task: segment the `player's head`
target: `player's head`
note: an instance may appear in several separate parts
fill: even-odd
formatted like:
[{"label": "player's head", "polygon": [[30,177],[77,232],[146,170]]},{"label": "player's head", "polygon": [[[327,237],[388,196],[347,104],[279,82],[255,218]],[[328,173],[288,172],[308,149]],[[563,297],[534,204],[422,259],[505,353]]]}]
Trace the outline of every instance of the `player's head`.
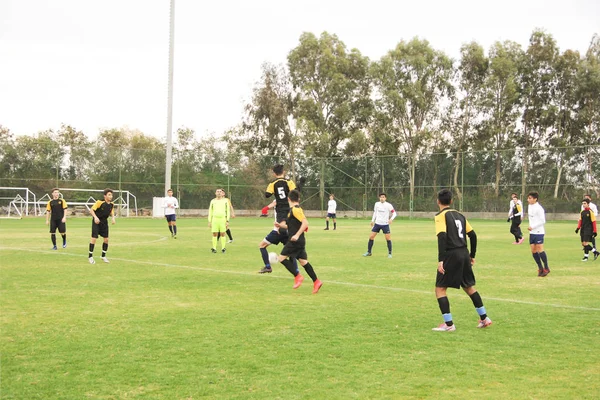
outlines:
[{"label": "player's head", "polygon": [[452,202],[452,192],[448,189],[443,189],[438,192],[437,199],[439,205],[445,206],[449,206]]},{"label": "player's head", "polygon": [[591,198],[591,194],[586,194],[585,193],[584,198],[590,200],[591,203],[592,196]]},{"label": "player's head", "polygon": [[113,190],[109,188],[105,188],[107,189],[104,189],[103,194],[105,201],[112,201],[113,197]]},{"label": "player's head", "polygon": [[282,176],[284,173],[284,166],[281,164],[276,164],[272,169],[273,173],[277,176]]},{"label": "player's head", "polygon": [[173,194],[173,190],[172,189],[169,189],[167,190],[167,194],[170,198]]},{"label": "player's head", "polygon": [[527,199],[529,204],[533,204],[537,202],[539,198],[539,193],[537,192],[529,192],[528,195]]},{"label": "player's head", "polygon": [[511,199],[514,200],[518,200],[518,195],[515,193],[511,193]]},{"label": "player's head", "polygon": [[294,189],[295,190],[290,191],[288,195],[288,198],[290,202],[298,203],[300,199],[300,193],[298,190]]},{"label": "player's head", "polygon": [[60,194],[60,192],[58,188],[53,188],[51,193],[52,193],[53,200],[54,198],[55,200],[59,198]]},{"label": "player's head", "polygon": [[215,196],[218,198],[222,197],[223,193],[222,189],[218,188],[217,188],[215,192]]},{"label": "player's head", "polygon": [[381,203],[382,201],[382,203],[386,201],[387,195],[386,197],[386,193],[382,192],[380,193],[379,194],[379,199]]},{"label": "player's head", "polygon": [[329,199],[332,200],[335,198],[334,194],[332,193],[329,195]]},{"label": "player's head", "polygon": [[588,198],[584,198],[582,201],[582,205],[586,208],[589,208],[590,200]]}]

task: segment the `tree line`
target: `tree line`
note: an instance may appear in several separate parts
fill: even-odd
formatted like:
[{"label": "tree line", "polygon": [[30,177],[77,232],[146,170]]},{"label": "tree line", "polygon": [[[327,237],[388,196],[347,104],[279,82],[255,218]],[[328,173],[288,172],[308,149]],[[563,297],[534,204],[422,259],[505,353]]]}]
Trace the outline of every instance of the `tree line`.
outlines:
[{"label": "tree line", "polygon": [[[200,204],[211,198],[215,185],[229,187],[241,208],[259,207],[263,203],[262,192],[269,178],[268,169],[274,162],[285,162],[294,178],[304,176],[316,209],[327,192],[346,193],[348,208],[359,209],[371,201],[372,190],[390,189],[408,209],[429,208],[434,192],[441,187],[452,187],[458,199],[474,211],[495,209],[511,190],[521,194],[535,188],[557,202],[577,200],[581,192],[598,189],[595,171],[600,161],[600,37],[594,34],[584,55],[569,49],[561,51],[550,33],[535,29],[526,48],[512,41],[496,42],[486,51],[477,41],[464,44],[456,61],[423,39],[402,40],[378,60],[371,60],[356,49],[349,49],[336,35],[304,33],[283,64],[265,63],[239,123],[217,138],[197,139],[193,130],[182,126],[175,135],[172,179],[191,202]],[[163,191],[165,142],[139,132],[125,129],[103,129],[95,140],[67,124],[55,132],[51,130],[14,138],[7,127],[0,127],[1,186],[10,186],[23,181],[44,186],[56,181],[62,186],[112,184],[134,186],[145,202]]]}]

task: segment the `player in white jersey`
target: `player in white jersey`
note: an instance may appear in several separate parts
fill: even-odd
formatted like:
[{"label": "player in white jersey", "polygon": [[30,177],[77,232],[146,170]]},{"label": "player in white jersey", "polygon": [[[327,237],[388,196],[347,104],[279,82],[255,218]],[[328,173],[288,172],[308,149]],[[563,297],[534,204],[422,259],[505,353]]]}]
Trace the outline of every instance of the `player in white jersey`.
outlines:
[{"label": "player in white jersey", "polygon": [[546,222],[545,215],[545,211],[538,201],[539,195],[537,192],[530,192],[527,197],[528,205],[528,213],[529,225],[528,229],[530,233],[530,245],[533,257],[538,267],[538,277],[546,277],[550,272],[547,256],[544,250],[544,240],[545,230],[544,226]]},{"label": "player in white jersey", "polygon": [[[589,201],[589,206],[590,210],[594,213],[594,215],[598,220],[598,210],[597,205],[592,202],[591,195],[589,194],[585,194],[583,199],[588,199]],[[596,241],[596,237],[592,237],[590,242],[592,246],[592,251],[595,255],[595,260],[598,256],[597,257]],[[582,204],[581,212],[582,210],[583,212],[584,206]]]},{"label": "player in white jersey", "polygon": [[383,231],[387,242],[388,252],[388,258],[392,258],[392,247],[390,225],[397,215],[392,205],[386,201],[386,193],[380,193],[379,196],[380,202],[375,203],[373,216],[371,223],[372,230],[369,239],[367,252],[362,256],[371,256],[374,239],[379,232],[379,231]]},{"label": "player in white jersey", "polygon": [[164,198],[163,205],[165,217],[168,224],[169,229],[173,238],[176,239],[177,232],[176,219],[176,209],[179,208],[178,200],[173,196],[173,190],[168,188],[167,193],[167,197]]},{"label": "player in white jersey", "polygon": [[329,219],[332,218],[333,222],[333,230],[336,230],[336,215],[337,203],[334,199],[334,195],[333,193],[329,195],[329,197],[326,221],[326,228],[323,230],[329,230]]}]

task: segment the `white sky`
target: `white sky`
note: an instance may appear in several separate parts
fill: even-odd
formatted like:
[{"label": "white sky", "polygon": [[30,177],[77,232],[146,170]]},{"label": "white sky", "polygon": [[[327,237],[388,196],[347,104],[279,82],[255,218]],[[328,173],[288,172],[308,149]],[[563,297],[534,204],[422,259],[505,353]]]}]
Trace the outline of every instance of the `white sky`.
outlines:
[{"label": "white sky", "polygon": [[[182,125],[194,129],[199,137],[211,133],[220,134],[240,121],[244,104],[250,97],[263,62],[286,63],[287,53],[298,45],[301,32],[312,32],[318,36],[324,31],[335,34],[350,48],[356,48],[373,60],[377,60],[401,40],[417,36],[429,40],[432,46],[457,59],[460,45],[475,39],[487,49],[494,41],[513,40],[526,47],[533,28],[542,28],[553,35],[562,51],[568,48],[585,52],[594,32],[600,33],[600,0],[507,0],[494,2],[477,0],[400,1],[310,0],[297,1],[275,0],[175,0],[175,62],[173,132]],[[103,128],[128,127],[162,139],[166,138],[168,68],[169,0],[0,0],[0,123],[16,134],[30,134],[47,129],[57,129],[61,123],[69,124],[93,137]]]}]

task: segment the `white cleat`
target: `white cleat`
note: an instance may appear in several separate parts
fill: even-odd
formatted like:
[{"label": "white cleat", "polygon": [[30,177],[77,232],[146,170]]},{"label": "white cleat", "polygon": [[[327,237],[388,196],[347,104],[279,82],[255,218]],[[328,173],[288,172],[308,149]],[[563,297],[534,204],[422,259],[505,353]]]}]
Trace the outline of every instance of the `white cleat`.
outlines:
[{"label": "white cleat", "polygon": [[106,263],[109,263],[109,260],[105,257],[101,257],[102,261]]},{"label": "white cleat", "polygon": [[93,257],[89,257],[88,259],[90,264],[95,264],[95,261]]}]

